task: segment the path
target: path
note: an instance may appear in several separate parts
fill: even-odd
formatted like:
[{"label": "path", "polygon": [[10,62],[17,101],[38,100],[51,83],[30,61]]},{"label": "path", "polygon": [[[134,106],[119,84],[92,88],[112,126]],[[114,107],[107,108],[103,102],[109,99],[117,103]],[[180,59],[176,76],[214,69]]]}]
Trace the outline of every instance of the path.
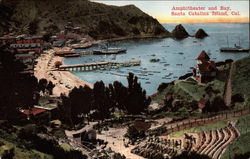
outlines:
[{"label": "path", "polygon": [[[118,153],[120,153],[126,156],[127,159],[143,159],[143,157],[141,157],[132,153],[131,152],[131,151],[135,146],[128,145],[130,146],[125,148],[123,139],[124,139],[124,135],[126,132],[126,127],[121,127],[123,128],[109,128],[109,131],[102,131],[102,133],[101,134],[97,134],[97,138],[108,142],[107,147],[106,145],[107,149],[109,147],[114,151]],[[74,140],[73,135],[74,134],[82,132],[87,129],[88,129],[98,123],[96,122],[90,122],[90,125],[88,125],[79,130],[75,131],[74,130],[72,131],[65,130],[65,133],[70,141],[70,145],[80,150],[85,154],[87,154],[89,153],[86,147],[82,147],[84,146],[78,141]],[[126,141],[124,142],[128,142],[128,139],[125,139]]]},{"label": "path", "polygon": [[[105,140],[103,141],[108,141],[107,147],[109,147],[114,151],[119,153],[125,155],[127,159],[142,159],[144,158],[135,154],[131,153],[131,151],[135,146],[130,145],[127,147],[124,146],[124,140],[123,142],[124,137],[124,133],[125,135],[127,129],[124,127],[122,128],[109,128],[109,131],[102,131],[102,133],[97,135],[97,138],[100,139]],[[125,142],[128,142],[128,139],[125,139]]]},{"label": "path", "polygon": [[230,106],[231,104],[232,90],[232,86],[231,86],[232,84],[231,77],[232,79],[231,75],[232,77],[232,72],[234,64],[235,63],[231,63],[230,66],[230,68],[226,84],[226,86],[225,90],[224,99],[226,106]]}]

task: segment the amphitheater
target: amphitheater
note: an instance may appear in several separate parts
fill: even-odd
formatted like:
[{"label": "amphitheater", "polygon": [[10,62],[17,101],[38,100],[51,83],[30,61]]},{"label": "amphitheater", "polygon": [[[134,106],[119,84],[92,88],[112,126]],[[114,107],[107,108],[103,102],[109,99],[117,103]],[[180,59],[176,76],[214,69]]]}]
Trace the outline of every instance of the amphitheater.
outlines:
[{"label": "amphitheater", "polygon": [[219,129],[204,131],[196,133],[187,133],[182,137],[178,138],[168,137],[170,136],[151,137],[147,138],[146,141],[140,144],[134,148],[131,152],[136,154],[145,158],[152,159],[156,158],[163,159],[170,159],[179,154],[185,151],[190,152],[194,151],[199,154],[206,155],[213,159],[220,159],[220,158],[226,149],[228,145],[232,143],[240,134],[236,127],[236,121],[230,121],[226,127]]}]

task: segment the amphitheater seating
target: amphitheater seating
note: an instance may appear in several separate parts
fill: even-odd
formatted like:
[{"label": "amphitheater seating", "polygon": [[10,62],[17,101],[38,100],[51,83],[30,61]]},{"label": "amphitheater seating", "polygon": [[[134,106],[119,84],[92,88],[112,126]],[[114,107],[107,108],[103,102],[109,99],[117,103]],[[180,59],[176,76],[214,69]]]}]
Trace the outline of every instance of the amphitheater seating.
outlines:
[{"label": "amphitheater seating", "polygon": [[[155,158],[156,155],[160,155],[164,158],[169,158],[169,159],[176,155],[179,152],[177,151],[182,149],[182,141],[178,139],[164,139],[154,138],[150,138],[144,143],[137,146],[133,149],[132,148],[131,152],[136,154],[145,158],[151,159]],[[192,148],[191,146],[190,148]]]},{"label": "amphitheater seating", "polygon": [[[210,156],[213,159],[219,159],[220,157],[223,153],[228,145],[232,143],[240,134],[236,127],[235,128],[235,123],[231,122],[228,126],[222,129],[212,130],[208,132],[205,132],[205,139],[202,140],[205,142],[198,143],[200,148],[196,149],[194,145],[193,151],[197,150],[198,153]],[[209,139],[208,135],[209,133],[211,134]],[[198,145],[195,146],[198,147]]]},{"label": "amphitheater seating", "polygon": [[186,134],[184,139],[176,138],[161,139],[157,137],[149,138],[146,142],[142,143],[130,151],[136,154],[145,158],[151,159],[161,156],[161,158],[170,159],[177,154],[183,151],[195,151],[200,154],[208,155],[213,159],[219,159],[229,144],[231,144],[240,134],[235,126],[236,122],[231,122],[224,128],[218,129],[216,130],[204,131],[197,133],[191,133],[186,136]]}]

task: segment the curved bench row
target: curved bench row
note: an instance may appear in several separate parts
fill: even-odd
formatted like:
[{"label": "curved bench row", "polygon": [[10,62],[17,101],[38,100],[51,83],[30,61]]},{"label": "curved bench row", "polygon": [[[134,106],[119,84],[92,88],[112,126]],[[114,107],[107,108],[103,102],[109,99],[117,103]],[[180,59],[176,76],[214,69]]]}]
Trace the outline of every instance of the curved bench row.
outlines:
[{"label": "curved bench row", "polygon": [[197,134],[198,137],[196,138],[197,142],[193,147],[191,150],[194,151],[198,152],[196,153],[207,155],[213,158],[214,159],[219,159],[220,157],[223,153],[228,145],[232,143],[240,134],[236,127],[233,124],[229,123],[230,124],[226,127],[222,129],[213,130],[209,131],[205,131],[198,133]]}]

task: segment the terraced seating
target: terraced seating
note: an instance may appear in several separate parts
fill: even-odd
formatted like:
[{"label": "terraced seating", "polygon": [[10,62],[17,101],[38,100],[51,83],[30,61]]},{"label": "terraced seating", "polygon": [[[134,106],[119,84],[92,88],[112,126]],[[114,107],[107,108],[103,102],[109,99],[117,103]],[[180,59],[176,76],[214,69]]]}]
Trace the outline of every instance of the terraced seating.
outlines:
[{"label": "terraced seating", "polygon": [[228,140],[228,135],[229,137],[228,133],[226,138],[226,134],[224,134],[228,132],[224,131],[224,129],[221,129],[217,131],[219,131],[219,140],[215,143],[214,148],[207,154],[210,156],[214,156],[212,155],[216,152],[215,151],[219,149],[222,144]]},{"label": "terraced seating", "polygon": [[209,151],[213,151],[212,150],[216,144],[218,140],[219,140],[221,135],[218,134],[220,133],[216,130],[211,131],[213,132],[214,136],[212,134],[212,139],[211,143],[207,146],[206,150],[201,153],[202,154],[207,154],[207,155],[211,152]]},{"label": "terraced seating", "polygon": [[[234,124],[233,126],[230,122],[229,125],[226,127],[222,129],[212,130],[213,131],[204,132],[205,134],[205,139],[202,140],[206,142],[203,142],[197,143],[196,147],[198,147],[198,144],[200,144],[200,148],[197,149],[197,153],[198,153],[210,156],[211,157],[214,159],[219,159],[220,157],[223,153],[228,145],[230,144],[240,135],[238,130],[236,128]],[[208,135],[209,133],[212,135]],[[209,138],[208,136],[209,136],[211,137]]]},{"label": "terraced seating", "polygon": [[221,143],[223,141],[224,137],[224,133],[220,130],[216,130],[218,135],[218,139],[210,149],[208,150],[207,151],[208,156],[212,156],[213,153],[216,149],[220,142]]},{"label": "terraced seating", "polygon": [[197,141],[194,147],[193,146],[193,151],[198,151],[202,145],[205,141],[205,134],[203,131],[198,133],[197,134],[198,137],[196,139]]},{"label": "terraced seating", "polygon": [[236,127],[234,122],[230,122],[228,126],[224,128],[215,130],[205,131],[197,133],[189,133],[185,134],[185,138],[182,139],[178,138],[170,138],[166,139],[154,138],[149,138],[146,142],[142,143],[134,148],[131,152],[144,157],[145,158],[152,159],[160,156],[160,158],[170,159],[177,154],[183,151],[195,151],[198,153],[210,156],[213,159],[219,159],[220,157],[226,149],[228,145],[232,143],[240,134]]},{"label": "terraced seating", "polygon": [[215,159],[219,159],[220,157],[226,149],[227,146],[233,142],[233,140],[235,140],[239,135],[236,128],[233,126],[231,126],[229,125],[228,129],[230,133],[229,139],[224,143],[223,143],[219,149],[217,150],[216,151],[213,155],[212,157]]},{"label": "terraced seating", "polygon": [[212,136],[211,131],[207,131],[203,133],[205,133],[205,138],[203,144],[202,144],[197,152],[197,153],[201,153],[211,141],[212,140]]},{"label": "terraced seating", "polygon": [[186,145],[188,146],[192,145],[192,149],[191,147],[190,151],[195,151],[198,153],[210,156],[211,157],[214,159],[218,159],[225,150],[227,146],[233,142],[240,134],[238,130],[236,129],[235,124],[237,123],[230,122],[228,126],[224,128],[215,130],[208,131],[204,131],[196,134],[193,134],[193,136],[196,136],[197,141],[196,143],[192,143],[192,141],[185,141],[189,144]]},{"label": "terraced seating", "polygon": [[136,154],[145,158],[152,159],[156,157],[157,155],[158,157],[160,156],[164,158],[169,158],[169,159],[176,155],[178,151],[179,150],[183,147],[181,147],[182,142],[181,140],[167,139],[148,139],[146,142],[137,146],[133,149],[132,148],[131,152]]}]

